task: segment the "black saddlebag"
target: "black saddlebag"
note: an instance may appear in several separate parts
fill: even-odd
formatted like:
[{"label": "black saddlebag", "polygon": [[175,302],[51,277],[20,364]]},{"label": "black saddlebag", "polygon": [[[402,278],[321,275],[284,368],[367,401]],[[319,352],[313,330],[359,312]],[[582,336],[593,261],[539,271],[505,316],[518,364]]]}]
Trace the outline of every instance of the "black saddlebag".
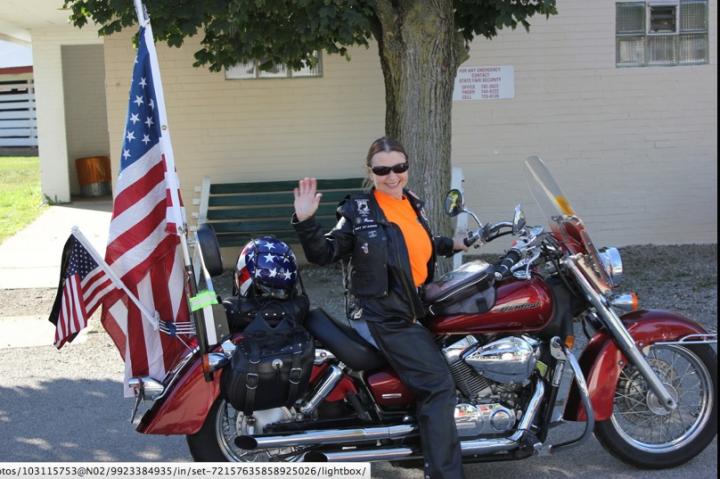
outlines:
[{"label": "black saddlebag", "polygon": [[445,315],[477,314],[489,311],[494,305],[496,300],[493,275],[494,271],[491,265],[481,260],[476,260],[464,264],[458,269],[445,274],[435,282],[428,284],[424,290],[424,301],[429,312],[432,316]]},{"label": "black saddlebag", "polygon": [[306,392],[314,360],[314,344],[310,334],[296,319],[286,316],[284,310],[266,306],[257,312],[255,318],[246,328],[229,365],[224,368],[221,378],[221,394],[236,409],[249,416],[254,410],[261,410],[284,406],[290,406]]}]

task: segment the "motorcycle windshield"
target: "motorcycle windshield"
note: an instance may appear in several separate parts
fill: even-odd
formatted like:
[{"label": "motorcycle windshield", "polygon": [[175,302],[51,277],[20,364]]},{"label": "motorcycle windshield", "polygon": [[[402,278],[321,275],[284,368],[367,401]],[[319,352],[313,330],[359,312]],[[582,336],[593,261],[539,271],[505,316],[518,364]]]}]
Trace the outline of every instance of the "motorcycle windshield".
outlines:
[{"label": "motorcycle windshield", "polygon": [[573,208],[543,161],[538,156],[530,156],[525,162],[527,177],[531,192],[556,238],[561,241],[567,250],[573,254],[578,253],[586,255],[592,275],[597,281],[596,283],[601,290],[609,290],[610,280],[601,264],[599,253],[591,240],[586,227]]},{"label": "motorcycle windshield", "polygon": [[526,171],[532,195],[542,211],[544,215],[552,224],[566,216],[577,216],[569,202],[543,161],[538,156],[530,156],[525,161]]}]

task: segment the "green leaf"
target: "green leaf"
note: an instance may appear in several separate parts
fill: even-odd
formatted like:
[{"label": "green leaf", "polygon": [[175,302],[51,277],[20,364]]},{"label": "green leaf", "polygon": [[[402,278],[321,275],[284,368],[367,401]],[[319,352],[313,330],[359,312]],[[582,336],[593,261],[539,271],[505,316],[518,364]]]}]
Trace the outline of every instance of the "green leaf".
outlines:
[{"label": "green leaf", "polygon": [[[348,47],[366,45],[372,34],[370,24],[378,24],[375,14],[375,1],[364,0],[145,0],[157,40],[176,47],[181,46],[186,38],[202,33],[202,50],[196,52],[194,66],[205,65],[214,71],[239,62],[259,58],[271,59],[276,64],[301,65],[310,58],[312,52],[320,50],[348,57]],[[528,30],[531,18],[538,14],[549,16],[557,13],[556,0],[454,0],[448,15],[454,15],[456,29],[468,43],[478,34],[492,39],[501,28],[522,26]],[[136,28],[136,14],[132,0],[63,0],[63,4],[71,9],[70,20],[78,27],[84,26],[91,20],[99,25],[101,35],[109,35],[128,27]]]}]

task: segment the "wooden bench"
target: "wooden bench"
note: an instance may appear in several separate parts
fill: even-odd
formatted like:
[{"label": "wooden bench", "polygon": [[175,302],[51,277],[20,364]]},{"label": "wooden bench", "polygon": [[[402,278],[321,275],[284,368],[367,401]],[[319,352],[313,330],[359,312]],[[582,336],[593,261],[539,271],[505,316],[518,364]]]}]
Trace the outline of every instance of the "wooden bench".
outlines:
[{"label": "wooden bench", "polygon": [[[200,197],[193,202],[198,205],[197,224],[206,223],[211,225],[216,233],[221,247],[245,245],[250,239],[265,235],[272,235],[288,243],[298,244],[297,236],[290,222],[293,211],[293,190],[297,185],[298,181],[282,181],[239,183],[212,183],[209,177],[204,177],[202,185],[196,189]],[[336,223],[336,209],[339,202],[348,194],[362,191],[364,178],[347,178],[343,179],[318,179],[318,190],[323,193],[319,209],[316,216],[325,231],[329,231]]]}]

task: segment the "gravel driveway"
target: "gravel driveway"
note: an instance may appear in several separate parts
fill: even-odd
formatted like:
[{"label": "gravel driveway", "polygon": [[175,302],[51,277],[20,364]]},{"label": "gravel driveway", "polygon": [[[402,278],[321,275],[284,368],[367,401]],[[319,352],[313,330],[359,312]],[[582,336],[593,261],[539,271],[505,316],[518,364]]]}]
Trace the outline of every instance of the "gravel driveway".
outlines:
[{"label": "gravel driveway", "polygon": [[[123,364],[109,338],[94,319],[88,329],[85,343],[67,345],[59,353],[51,345],[25,348],[0,348],[0,461],[191,461],[183,437],[158,437],[138,435],[128,421],[132,401],[122,399],[121,382]],[[717,328],[717,245],[685,245],[681,246],[630,247],[622,249],[626,275],[625,289],[638,291],[643,307],[675,310],[713,329]],[[639,477],[656,478],[717,477],[717,438],[700,456],[684,466],[671,470],[649,472],[636,470],[615,460],[594,440],[576,449],[552,457],[537,457],[519,462],[470,465],[465,468],[467,477],[519,478],[582,477],[589,474],[616,478]],[[343,301],[339,269],[306,267],[302,273],[312,302],[335,314],[341,314]],[[3,306],[2,316],[47,315],[55,291],[41,290],[0,290],[0,302]],[[400,469],[381,464],[373,467],[373,477],[422,478],[420,471]],[[578,434],[578,425],[569,424],[553,432],[551,439]],[[0,317],[0,332],[4,322]]]}]

